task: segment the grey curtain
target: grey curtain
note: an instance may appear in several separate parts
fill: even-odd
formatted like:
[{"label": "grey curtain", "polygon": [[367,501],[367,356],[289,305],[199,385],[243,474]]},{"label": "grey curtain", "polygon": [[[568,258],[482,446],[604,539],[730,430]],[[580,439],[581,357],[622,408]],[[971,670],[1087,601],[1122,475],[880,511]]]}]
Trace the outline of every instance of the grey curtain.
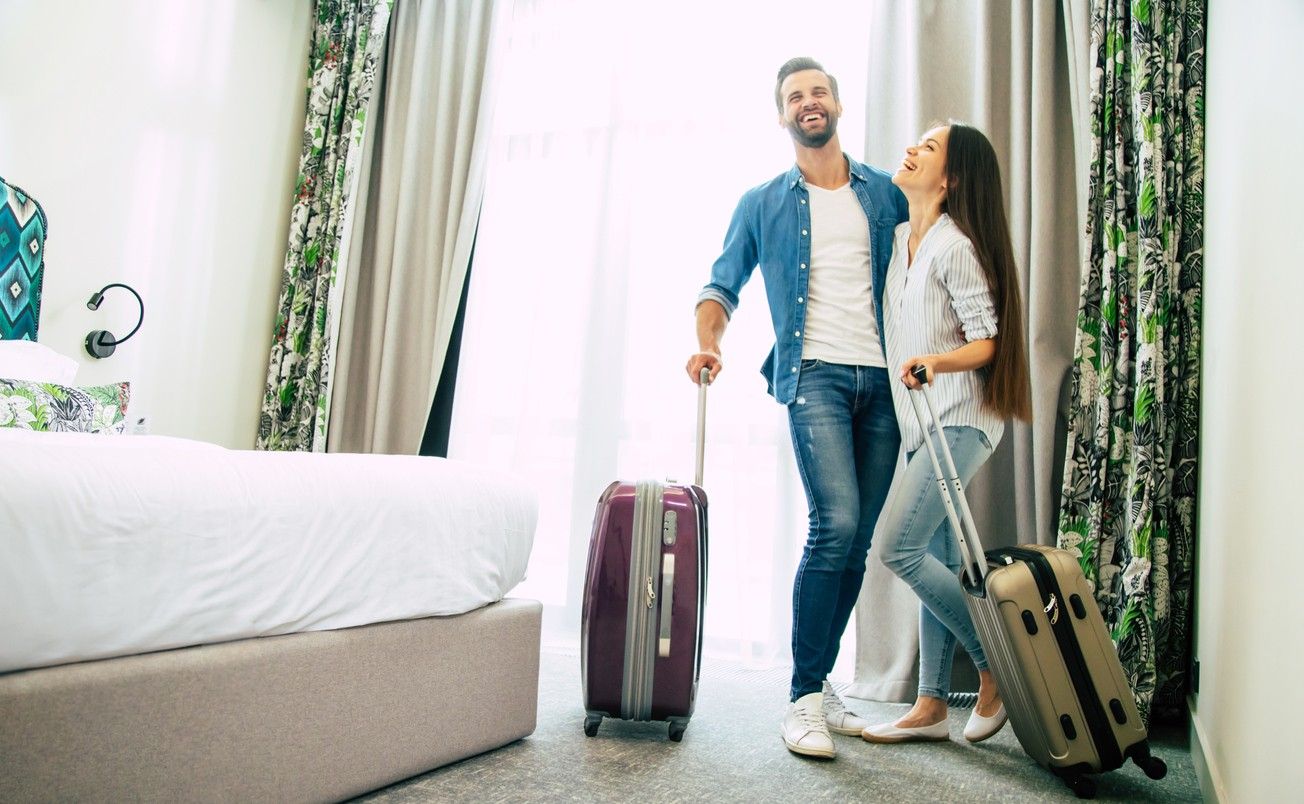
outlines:
[{"label": "grey curtain", "polygon": [[[1087,48],[1087,32],[1073,3],[996,0],[970,3],[905,0],[879,4],[871,28],[866,156],[870,163],[894,170],[907,146],[932,122],[956,118],[977,126],[991,138],[1001,162],[1012,237],[1025,295],[1034,421],[1010,427],[992,459],[970,485],[969,494],[985,548],[1031,541],[1054,544],[1065,438],[1069,371],[1073,355],[1079,280],[1081,177],[1077,143],[1086,140],[1074,125],[1074,100],[1070,82]],[[875,548],[857,611],[856,678],[851,695],[883,700],[914,700],[917,673],[917,597],[882,567]]]},{"label": "grey curtain", "polygon": [[506,27],[507,0],[400,0],[394,8],[383,87],[371,112],[375,122],[365,158],[370,173],[365,177],[359,228],[351,244],[349,260],[358,270],[345,291],[328,444],[329,451],[415,454],[419,448],[445,357],[466,275],[484,186],[497,42]]}]

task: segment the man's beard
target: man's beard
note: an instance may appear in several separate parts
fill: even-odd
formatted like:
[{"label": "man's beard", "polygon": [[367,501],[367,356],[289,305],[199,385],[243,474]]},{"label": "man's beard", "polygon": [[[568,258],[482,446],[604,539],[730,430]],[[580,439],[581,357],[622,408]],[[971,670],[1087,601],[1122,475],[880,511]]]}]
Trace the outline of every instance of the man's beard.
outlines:
[{"label": "man's beard", "polygon": [[799,119],[791,121],[786,125],[794,141],[805,147],[814,149],[821,148],[830,141],[836,132],[836,118],[828,114],[825,118],[826,126],[822,131],[808,133],[802,130]]}]

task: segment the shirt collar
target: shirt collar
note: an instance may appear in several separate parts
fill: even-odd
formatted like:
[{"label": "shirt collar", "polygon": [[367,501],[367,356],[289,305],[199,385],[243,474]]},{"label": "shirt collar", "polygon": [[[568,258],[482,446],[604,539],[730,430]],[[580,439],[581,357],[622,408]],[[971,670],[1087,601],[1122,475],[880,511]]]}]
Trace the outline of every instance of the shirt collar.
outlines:
[{"label": "shirt collar", "polygon": [[[866,177],[863,165],[848,156],[844,152],[843,155],[847,162],[850,176],[852,180],[861,181],[866,181]],[[787,182],[790,189],[800,184],[804,187],[805,183],[800,169],[795,163],[788,172],[787,177]]]},{"label": "shirt collar", "polygon": [[802,174],[799,167],[794,163],[788,172],[787,177],[787,182],[790,189],[791,189],[800,183],[804,185],[802,178]]}]

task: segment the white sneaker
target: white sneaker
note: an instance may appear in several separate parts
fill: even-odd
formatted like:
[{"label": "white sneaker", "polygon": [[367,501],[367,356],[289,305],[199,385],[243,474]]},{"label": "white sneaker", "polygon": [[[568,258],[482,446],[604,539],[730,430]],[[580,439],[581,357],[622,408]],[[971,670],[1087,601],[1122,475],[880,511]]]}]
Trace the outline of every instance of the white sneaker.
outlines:
[{"label": "white sneaker", "polygon": [[840,698],[834,690],[830,682],[826,680],[823,684],[823,696],[822,711],[829,731],[843,735],[859,736],[866,727],[870,725],[868,721],[847,709]]},{"label": "white sneaker", "polygon": [[787,747],[791,752],[808,756],[827,758],[833,758],[836,752],[822,712],[823,693],[815,692],[801,697],[790,704],[782,724],[781,733]]}]

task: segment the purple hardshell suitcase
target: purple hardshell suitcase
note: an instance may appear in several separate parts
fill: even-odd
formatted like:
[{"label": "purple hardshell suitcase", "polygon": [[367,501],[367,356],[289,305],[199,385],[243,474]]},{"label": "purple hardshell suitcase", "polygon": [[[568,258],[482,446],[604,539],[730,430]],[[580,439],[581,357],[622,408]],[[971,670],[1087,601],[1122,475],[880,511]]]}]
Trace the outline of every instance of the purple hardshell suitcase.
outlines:
[{"label": "purple hardshell suitcase", "polygon": [[692,485],[653,481],[614,482],[600,495],[591,537],[582,605],[581,665],[586,714],[584,727],[586,735],[594,737],[604,717],[641,721],[669,721],[669,739],[680,741],[694,709],[700,666],[707,555],[707,501],[702,484],[707,373],[704,368],[699,391],[696,482]]},{"label": "purple hardshell suitcase", "polygon": [[984,551],[946,440],[927,384],[910,396],[964,566],[961,576],[965,599],[1015,733],[1027,755],[1059,777],[1078,797],[1093,798],[1097,787],[1091,775],[1115,769],[1131,758],[1151,779],[1160,779],[1167,773],[1164,761],[1150,754],[1147,733],[1094,595],[1075,556],[1064,550],[1035,544]]}]

